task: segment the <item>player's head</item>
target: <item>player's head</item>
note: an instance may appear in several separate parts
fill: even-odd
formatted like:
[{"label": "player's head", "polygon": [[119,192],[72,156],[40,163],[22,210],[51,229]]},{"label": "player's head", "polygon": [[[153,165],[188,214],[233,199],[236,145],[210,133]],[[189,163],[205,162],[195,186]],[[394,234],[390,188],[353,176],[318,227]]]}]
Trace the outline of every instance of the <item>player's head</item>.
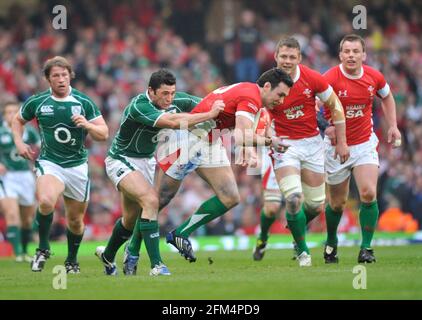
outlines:
[{"label": "player's head", "polygon": [[293,85],[293,82],[291,78],[286,72],[279,68],[272,68],[262,74],[256,82],[260,88],[261,97],[263,105],[268,108],[271,109],[280,104],[284,101],[284,99],[288,94],[290,89]]},{"label": "player's head", "polygon": [[3,104],[2,111],[2,116],[4,121],[10,126],[14,116],[15,116],[19,109],[19,105],[17,102],[11,101]]},{"label": "player's head", "polygon": [[340,43],[339,48],[339,57],[341,61],[342,65],[346,72],[352,74],[356,74],[360,72],[363,63],[366,59],[366,52],[365,43],[364,39],[360,36],[356,34],[351,34],[344,36]]},{"label": "player's head", "polygon": [[64,57],[56,56],[47,60],[43,67],[43,72],[45,77],[49,83],[54,96],[61,97],[65,97],[69,94],[70,86],[70,81],[75,75],[72,66]]},{"label": "player's head", "polygon": [[176,79],[174,75],[169,71],[165,69],[160,69],[152,74],[149,81],[148,90],[148,94],[153,103],[159,107],[163,109],[167,109],[172,103],[176,92]]},{"label": "player's head", "polygon": [[277,64],[277,67],[282,69],[291,76],[295,71],[297,66],[301,61],[301,50],[299,42],[294,37],[287,37],[289,38],[284,38],[279,41],[276,48],[274,55],[275,60]]}]

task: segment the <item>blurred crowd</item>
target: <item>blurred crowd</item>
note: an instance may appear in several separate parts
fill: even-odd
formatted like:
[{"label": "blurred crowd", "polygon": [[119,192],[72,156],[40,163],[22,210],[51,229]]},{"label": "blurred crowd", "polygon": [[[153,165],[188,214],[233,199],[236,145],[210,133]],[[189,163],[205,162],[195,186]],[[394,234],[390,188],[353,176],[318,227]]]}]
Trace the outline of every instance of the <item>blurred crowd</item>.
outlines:
[{"label": "blurred crowd", "polygon": [[[102,144],[88,142],[90,149],[90,166],[92,183],[91,198],[86,219],[88,226],[86,238],[104,239],[109,236],[115,219],[120,215],[119,196],[105,174],[103,161],[109,145],[118,127],[122,111],[133,96],[145,91],[150,74],[160,67],[167,67],[175,73],[177,80],[177,89],[202,97],[217,87],[239,81],[255,81],[260,72],[274,66],[273,51],[280,37],[292,35],[298,39],[302,47],[303,63],[323,73],[338,62],[338,44],[343,35],[356,32],[364,36],[367,44],[368,64],[382,71],[390,85],[396,101],[398,124],[403,136],[403,148],[392,150],[386,143],[386,125],[379,103],[375,105],[374,125],[381,142],[379,149],[381,162],[379,188],[379,197],[381,213],[393,208],[404,214],[409,214],[422,225],[422,37],[422,3],[413,0],[363,2],[367,10],[367,30],[353,30],[353,2],[321,0],[309,2],[304,0],[284,1],[268,0],[264,2],[232,0],[184,0],[100,1],[72,0],[63,3],[67,10],[67,30],[55,30],[52,26],[54,1],[36,1],[32,6],[13,4],[0,17],[0,103],[14,99],[23,102],[31,95],[47,88],[41,72],[42,64],[47,58],[57,55],[65,56],[75,68],[76,76],[71,85],[89,95],[99,106],[110,129],[110,142]],[[241,203],[218,220],[199,230],[198,234],[256,234],[261,204],[261,185],[259,177],[247,175],[243,167],[233,166],[239,184]],[[187,177],[179,194],[160,215],[161,231],[166,232],[195,210],[212,192],[197,175]],[[352,192],[346,218],[349,222],[343,232],[356,228],[356,192]],[[63,210],[58,207],[54,235],[59,239],[63,234]],[[324,229],[324,218],[312,223],[311,230],[320,231]],[[275,232],[288,232],[281,221],[273,227]],[[408,230],[404,225],[397,230]]]}]

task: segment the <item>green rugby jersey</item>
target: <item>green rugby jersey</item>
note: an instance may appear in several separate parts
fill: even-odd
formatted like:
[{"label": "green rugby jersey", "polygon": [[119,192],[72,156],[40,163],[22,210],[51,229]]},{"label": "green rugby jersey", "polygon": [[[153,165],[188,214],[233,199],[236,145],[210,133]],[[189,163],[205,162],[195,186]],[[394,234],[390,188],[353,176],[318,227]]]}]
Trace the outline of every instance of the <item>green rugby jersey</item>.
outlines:
[{"label": "green rugby jersey", "polygon": [[[30,170],[29,164],[27,160],[17,154],[17,151],[13,140],[13,136],[11,130],[4,121],[0,126],[0,162],[5,166],[8,171],[25,171]],[[38,144],[40,140],[39,135],[35,128],[29,125],[24,126],[23,141],[28,144]]]},{"label": "green rugby jersey", "polygon": [[71,88],[70,94],[64,98],[59,98],[52,96],[51,89],[30,97],[21,108],[20,112],[22,119],[29,121],[36,117],[39,125],[41,136],[41,150],[39,160],[47,160],[66,168],[81,165],[87,161],[87,151],[84,144],[87,133],[85,129],[77,127],[71,119],[72,115],[83,115],[89,122],[101,116],[99,109],[91,99],[76,89]]},{"label": "green rugby jersey", "polygon": [[125,109],[121,120],[120,127],[113,141],[108,154],[113,158],[119,159],[119,156],[125,156],[137,158],[148,158],[152,157],[156,149],[158,143],[155,138],[161,128],[156,127],[156,123],[161,116],[166,113],[171,113],[190,112],[202,99],[182,92],[176,92],[172,105],[166,110],[158,108],[154,105],[146,92],[133,98],[130,103]]}]

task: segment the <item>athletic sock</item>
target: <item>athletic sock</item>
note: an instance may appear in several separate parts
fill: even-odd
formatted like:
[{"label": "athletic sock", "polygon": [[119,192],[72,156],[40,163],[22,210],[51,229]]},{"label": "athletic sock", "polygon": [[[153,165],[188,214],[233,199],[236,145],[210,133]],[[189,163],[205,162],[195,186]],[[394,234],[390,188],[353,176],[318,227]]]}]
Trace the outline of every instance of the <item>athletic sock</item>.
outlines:
[{"label": "athletic sock", "polygon": [[307,246],[305,238],[306,228],[306,218],[302,207],[297,214],[291,214],[288,212],[286,212],[286,219],[288,224],[289,230],[290,230],[297,245],[298,249],[298,256],[303,252],[307,252],[309,255],[309,250]]},{"label": "athletic sock", "polygon": [[176,230],[176,234],[187,238],[190,234],[201,226],[211,221],[227,212],[228,210],[223,203],[219,200],[217,196],[215,196],[202,203],[198,210],[188,219],[179,226]]},{"label": "athletic sock", "polygon": [[123,225],[120,217],[116,222],[112,232],[112,234],[108,242],[104,252],[104,256],[107,261],[112,262],[114,261],[116,253],[123,243],[125,243],[130,237],[132,233],[132,231],[127,230]]},{"label": "athletic sock", "polygon": [[275,221],[276,217],[275,216],[271,217],[266,216],[264,210],[264,209],[261,210],[260,221],[261,231],[259,237],[259,239],[265,242],[268,240],[269,235],[269,231],[271,226]]},{"label": "athletic sock", "polygon": [[79,235],[72,233],[68,228],[67,230],[67,235],[68,251],[68,255],[65,261],[67,262],[76,263],[77,261],[77,254],[83,237],[83,233]]},{"label": "athletic sock", "polygon": [[32,241],[32,229],[28,228],[21,228],[21,236],[22,250],[24,254],[28,254],[27,253],[28,244]]},{"label": "athletic sock", "polygon": [[39,240],[39,249],[43,250],[50,249],[49,241],[50,229],[52,224],[53,218],[53,212],[50,213],[46,215],[41,214],[41,213],[38,208],[36,214],[36,222],[38,226]]},{"label": "athletic sock", "polygon": [[8,226],[6,235],[7,239],[12,245],[14,252],[15,256],[18,256],[22,254],[21,235],[19,227],[15,225],[11,226]]},{"label": "athletic sock", "polygon": [[376,200],[370,203],[361,203],[360,207],[359,216],[360,223],[362,232],[362,239],[361,248],[367,248],[365,249],[371,248],[371,244],[377,223],[378,218],[379,214],[378,204]]},{"label": "athletic sock", "polygon": [[150,259],[151,267],[152,269],[155,265],[159,265],[162,261],[160,254],[159,247],[159,229],[158,222],[145,219],[141,219],[139,227],[140,231],[142,235],[149,258]]},{"label": "athletic sock", "polygon": [[334,211],[328,203],[326,206],[325,213],[326,221],[327,233],[327,237],[326,244],[332,247],[333,247],[337,246],[338,242],[337,233],[337,229],[341,219],[343,211]]},{"label": "athletic sock", "polygon": [[135,256],[139,256],[142,240],[142,235],[140,229],[140,222],[141,224],[140,218],[137,218],[133,233],[128,243],[128,247],[127,248],[130,254],[131,255]]}]

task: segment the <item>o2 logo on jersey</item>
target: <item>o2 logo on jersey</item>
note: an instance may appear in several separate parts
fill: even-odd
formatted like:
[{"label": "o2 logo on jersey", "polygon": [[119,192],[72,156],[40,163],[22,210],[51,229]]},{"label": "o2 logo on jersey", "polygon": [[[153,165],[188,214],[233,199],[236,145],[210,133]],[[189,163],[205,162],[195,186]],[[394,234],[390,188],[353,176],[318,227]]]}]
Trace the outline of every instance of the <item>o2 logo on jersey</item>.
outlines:
[{"label": "o2 logo on jersey", "polygon": [[54,137],[57,142],[64,144],[71,142],[71,145],[74,146],[76,145],[76,139],[71,137],[71,133],[70,130],[64,127],[58,127],[54,132]]}]

